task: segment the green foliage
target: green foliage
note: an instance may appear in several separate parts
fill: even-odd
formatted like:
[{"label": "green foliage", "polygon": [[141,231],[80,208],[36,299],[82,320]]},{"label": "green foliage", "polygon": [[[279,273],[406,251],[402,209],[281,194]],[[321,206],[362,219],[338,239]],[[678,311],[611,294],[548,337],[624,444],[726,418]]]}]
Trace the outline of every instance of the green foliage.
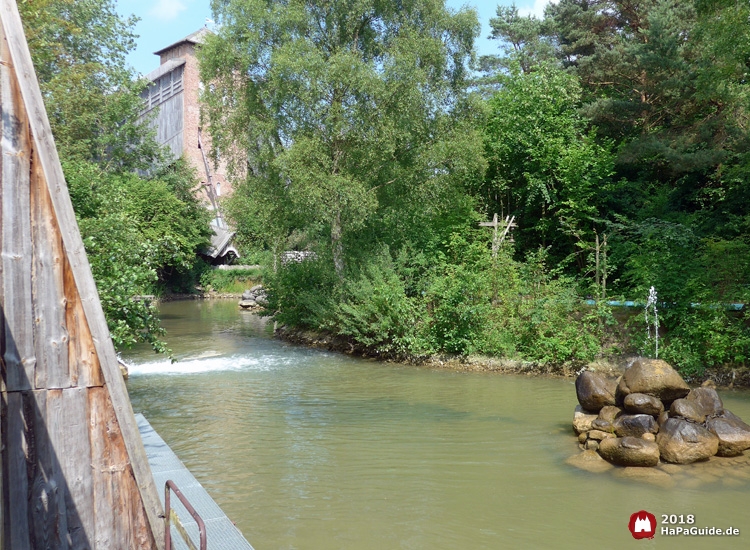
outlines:
[{"label": "green foliage", "polygon": [[356,342],[365,346],[374,352],[403,356],[420,355],[426,351],[421,335],[425,314],[423,304],[416,296],[408,296],[405,284],[386,249],[375,258],[373,262],[367,263],[359,276],[346,281],[342,300],[337,304],[334,315],[335,330],[339,333],[350,337]]},{"label": "green foliage", "polygon": [[[208,215],[190,191],[195,185],[195,175],[182,160],[160,169],[164,157],[151,132],[139,117],[143,105],[139,95],[145,83],[137,80],[125,61],[126,54],[134,47],[134,18],[121,18],[112,0],[25,0],[18,3],[25,31],[86,250],[113,340],[118,349],[140,341],[147,341],[158,351],[168,351],[159,339],[162,334],[153,304],[139,296],[154,294],[171,282],[182,283],[195,268],[196,253],[209,242]],[[138,175],[139,170],[154,173],[148,178]]]},{"label": "green foliage", "polygon": [[512,212],[517,216],[521,228],[518,235],[521,252],[552,245],[555,262],[575,256],[579,269],[583,270],[585,262],[576,243],[592,243],[597,219],[601,217],[601,207],[613,168],[613,159],[607,144],[597,144],[578,112],[581,91],[575,77],[553,66],[545,64],[526,74],[515,71],[503,79],[503,88],[489,100],[490,115],[487,122],[485,147],[490,169],[480,192],[484,195],[490,212]]},{"label": "green foliage", "polygon": [[127,347],[141,340],[151,343],[158,352],[166,350],[159,338],[162,333],[155,310],[148,301],[136,300],[137,296],[153,294],[174,274],[192,270],[196,257],[196,252],[208,243],[208,213],[190,198],[190,202],[181,201],[175,194],[174,182],[157,179],[147,180],[132,173],[113,174],[105,172],[96,164],[80,161],[64,162],[64,171],[81,232],[113,340],[117,347]]},{"label": "green foliage", "polygon": [[[280,322],[344,335],[373,352],[409,357],[438,353],[499,355],[551,364],[583,364],[603,352],[615,319],[604,302],[605,290],[636,301],[654,285],[659,294],[663,338],[661,353],[689,376],[708,368],[746,364],[750,331],[744,317],[726,310],[725,303],[747,301],[750,284],[750,87],[750,5],[732,0],[561,1],[547,7],[544,18],[520,17],[516,8],[498,7],[491,34],[500,43],[500,55],[480,62],[486,77],[472,90],[466,78],[478,25],[473,11],[449,12],[442,1],[327,3],[231,0],[212,3],[221,30],[202,50],[202,74],[212,85],[205,96],[211,133],[241,180],[228,208],[244,247],[278,259],[281,250],[317,250],[318,259],[283,266],[268,260],[269,311]],[[515,216],[516,229],[493,258],[486,229],[475,226],[494,214]],[[617,341],[620,348],[647,351],[644,321],[635,315],[628,341]],[[588,292],[597,297],[597,306],[583,305]]]},{"label": "green foliage", "polygon": [[329,327],[335,306],[338,280],[328,260],[319,257],[301,262],[291,262],[278,268],[276,272],[269,273],[264,283],[268,298],[268,304],[265,309],[277,321],[291,326],[318,329]]},{"label": "green foliage", "polygon": [[199,278],[200,284],[204,290],[211,290],[221,293],[241,293],[245,290],[263,282],[263,274],[261,269],[222,270],[205,266]]},{"label": "green foliage", "polygon": [[[212,3],[215,19],[221,23],[220,32],[209,39],[201,51],[201,77],[212,84],[205,95],[208,122],[215,144],[229,153],[230,165],[237,174],[247,175],[248,184],[239,186],[238,199],[258,213],[266,224],[264,243],[276,252],[295,231],[320,244],[326,240],[337,276],[343,280],[350,236],[378,217],[380,207],[432,188],[461,185],[466,173],[481,171],[484,163],[471,155],[473,148],[453,148],[453,140],[443,140],[445,134],[479,136],[456,114],[460,109],[471,110],[466,100],[465,79],[472,56],[473,39],[480,29],[474,12],[467,9],[454,13],[446,9],[442,0],[420,0],[399,4],[369,0],[354,3],[250,0]],[[239,223],[245,235],[257,233],[251,222]]]},{"label": "green foliage", "polygon": [[125,55],[135,46],[133,30],[137,19],[119,17],[113,0],[26,0],[19,3],[19,9],[58,150],[62,159],[95,161],[104,168],[121,170],[146,169],[160,159],[161,153],[153,137],[139,119],[141,104],[139,93],[145,84],[135,79],[133,71],[126,66]]}]

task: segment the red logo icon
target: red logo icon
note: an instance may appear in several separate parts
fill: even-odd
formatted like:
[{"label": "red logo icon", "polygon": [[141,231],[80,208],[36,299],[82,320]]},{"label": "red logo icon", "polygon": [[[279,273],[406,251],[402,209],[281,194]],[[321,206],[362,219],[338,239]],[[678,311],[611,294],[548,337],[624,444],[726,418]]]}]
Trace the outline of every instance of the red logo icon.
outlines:
[{"label": "red logo icon", "polygon": [[631,515],[628,528],[635,539],[653,538],[657,528],[656,519],[654,515],[644,510],[638,512]]}]

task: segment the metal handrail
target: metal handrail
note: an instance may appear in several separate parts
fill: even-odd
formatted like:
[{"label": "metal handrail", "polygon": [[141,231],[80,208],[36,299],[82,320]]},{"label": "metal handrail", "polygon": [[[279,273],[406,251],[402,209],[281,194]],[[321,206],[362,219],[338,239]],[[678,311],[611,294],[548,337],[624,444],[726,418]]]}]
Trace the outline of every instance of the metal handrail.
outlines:
[{"label": "metal handrail", "polygon": [[[205,525],[202,519],[176,485],[172,480],[167,480],[165,484],[165,507],[166,511],[165,532],[165,546],[166,550],[172,550],[171,535],[171,521],[174,520],[175,526],[190,550],[207,550],[207,539]],[[175,511],[171,509],[170,496],[170,488],[196,522],[198,526],[200,539],[200,547],[197,549],[185,531]]]}]

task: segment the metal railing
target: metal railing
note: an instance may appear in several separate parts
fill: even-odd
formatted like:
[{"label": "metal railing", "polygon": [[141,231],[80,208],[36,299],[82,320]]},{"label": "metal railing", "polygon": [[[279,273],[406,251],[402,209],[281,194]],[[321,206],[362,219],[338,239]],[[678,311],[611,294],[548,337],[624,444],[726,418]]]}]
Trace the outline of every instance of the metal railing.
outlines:
[{"label": "metal railing", "polygon": [[[202,519],[176,485],[172,480],[167,480],[165,484],[165,546],[166,550],[172,550],[171,529],[172,523],[190,550],[207,550],[207,540],[205,524]],[[199,530],[200,541],[198,549],[188,535],[175,511],[171,508],[170,495],[170,490],[176,495],[187,511],[193,518],[196,522]]]}]

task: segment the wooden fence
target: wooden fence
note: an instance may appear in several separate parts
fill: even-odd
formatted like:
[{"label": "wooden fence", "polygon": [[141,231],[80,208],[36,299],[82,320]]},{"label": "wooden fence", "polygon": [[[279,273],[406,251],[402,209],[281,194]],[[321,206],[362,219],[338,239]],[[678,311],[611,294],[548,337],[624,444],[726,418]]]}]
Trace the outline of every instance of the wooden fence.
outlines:
[{"label": "wooden fence", "polygon": [[51,549],[163,549],[163,513],[118,364],[78,229],[27,46],[15,0],[0,0],[0,141],[0,241],[2,248],[0,263],[0,349],[2,356],[0,367],[0,550]]}]

